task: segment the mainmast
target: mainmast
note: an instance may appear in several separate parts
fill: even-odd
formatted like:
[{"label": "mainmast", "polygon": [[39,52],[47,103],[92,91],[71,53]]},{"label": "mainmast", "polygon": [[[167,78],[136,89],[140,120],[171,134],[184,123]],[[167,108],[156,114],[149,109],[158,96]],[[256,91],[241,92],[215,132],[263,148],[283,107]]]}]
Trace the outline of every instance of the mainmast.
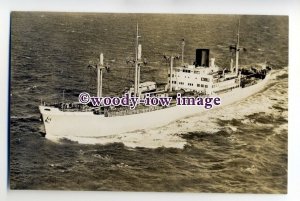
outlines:
[{"label": "mainmast", "polygon": [[172,87],[173,81],[172,77],[173,69],[174,56],[171,56],[170,61],[170,87],[169,91],[172,92],[172,91],[173,85]]},{"label": "mainmast", "polygon": [[99,60],[99,64],[97,66],[97,97],[102,97],[102,85],[103,69],[105,68],[103,64],[103,53],[101,53],[100,56]]},{"label": "mainmast", "polygon": [[236,67],[235,65],[236,69],[235,67],[236,73],[237,76],[238,72],[238,68],[239,56],[239,36],[240,22],[240,18],[238,24],[237,36],[236,51]]},{"label": "mainmast", "polygon": [[135,52],[136,56],[135,61],[135,77],[134,90],[134,94],[136,97],[139,96],[139,90],[140,74],[140,67],[141,53],[142,49],[141,45],[138,40],[140,36],[139,35],[138,28],[138,24],[137,22],[136,33],[136,39]]}]

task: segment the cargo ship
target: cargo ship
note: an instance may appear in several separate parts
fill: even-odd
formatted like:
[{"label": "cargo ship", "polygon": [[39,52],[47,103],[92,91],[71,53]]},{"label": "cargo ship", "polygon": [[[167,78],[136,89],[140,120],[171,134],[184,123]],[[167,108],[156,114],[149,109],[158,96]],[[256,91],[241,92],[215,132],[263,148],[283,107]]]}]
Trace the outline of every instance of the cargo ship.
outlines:
[{"label": "cargo ship", "polygon": [[[236,44],[232,46],[228,49],[234,53],[227,67],[220,67],[216,65],[215,58],[210,58],[210,50],[201,48],[196,50],[196,54],[194,64],[189,64],[184,62],[184,55],[185,41],[182,39],[182,50],[181,55],[177,55],[163,56],[170,64],[168,71],[167,85],[158,87],[155,81],[140,82],[140,68],[145,62],[142,58],[142,47],[139,40],[138,24],[136,30],[135,53],[135,58],[131,61],[135,68],[134,85],[124,92],[132,96],[142,98],[146,96],[157,97],[174,97],[178,95],[189,97],[219,97],[222,103],[214,108],[222,107],[242,100],[258,92],[264,88],[270,76],[272,69],[266,62],[260,65],[260,67],[243,68],[239,67],[239,54],[242,49],[239,44],[240,38],[239,27],[237,33]],[[65,103],[49,103],[41,102],[39,109],[45,129],[45,136],[51,136],[60,138],[77,137],[99,137],[116,135],[137,130],[152,128],[163,126],[175,121],[194,115],[199,115],[203,112],[210,112],[212,111],[196,105],[177,105],[173,100],[169,106],[147,106],[139,105],[132,110],[124,106],[113,107],[100,105],[96,107],[90,104],[83,104],[79,102]],[[103,54],[100,54],[99,61],[96,65],[91,65],[97,72],[97,97],[102,97],[102,77],[103,71],[106,68],[103,63]],[[174,66],[174,59],[181,60],[180,65]]]}]

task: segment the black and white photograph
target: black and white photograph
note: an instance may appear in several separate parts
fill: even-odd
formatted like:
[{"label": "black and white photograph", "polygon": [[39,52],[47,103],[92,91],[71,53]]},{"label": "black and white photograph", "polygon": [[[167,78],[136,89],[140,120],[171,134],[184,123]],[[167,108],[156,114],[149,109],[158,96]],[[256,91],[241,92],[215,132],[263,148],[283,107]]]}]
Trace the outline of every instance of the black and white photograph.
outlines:
[{"label": "black and white photograph", "polygon": [[289,16],[279,15],[185,14],[51,12],[27,12],[15,11],[10,13],[10,46],[9,167],[9,189],[16,190],[120,191],[141,192],[243,193],[287,194],[288,156],[288,122]]}]

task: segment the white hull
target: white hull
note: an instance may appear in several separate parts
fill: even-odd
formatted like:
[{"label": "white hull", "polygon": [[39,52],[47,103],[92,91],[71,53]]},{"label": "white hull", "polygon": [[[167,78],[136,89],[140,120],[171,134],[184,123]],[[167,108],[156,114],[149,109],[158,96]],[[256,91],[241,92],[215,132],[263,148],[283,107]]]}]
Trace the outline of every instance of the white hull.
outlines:
[{"label": "white hull", "polygon": [[[39,106],[39,109],[43,117],[43,122],[45,126],[46,136],[53,136],[61,138],[70,136],[75,137],[98,137],[111,135],[115,135],[136,130],[152,128],[162,126],[182,118],[204,112],[213,112],[213,110],[208,110],[200,106],[176,106],[164,109],[143,113],[124,116],[105,117],[102,115],[95,115],[91,112],[63,112],[56,108],[44,106]],[[214,106],[214,108],[228,105],[246,98],[258,92],[263,89],[270,76],[269,74],[265,79],[254,85],[244,88],[237,88],[229,92],[217,96],[221,97],[221,106]],[[49,108],[51,111],[44,110]]]}]

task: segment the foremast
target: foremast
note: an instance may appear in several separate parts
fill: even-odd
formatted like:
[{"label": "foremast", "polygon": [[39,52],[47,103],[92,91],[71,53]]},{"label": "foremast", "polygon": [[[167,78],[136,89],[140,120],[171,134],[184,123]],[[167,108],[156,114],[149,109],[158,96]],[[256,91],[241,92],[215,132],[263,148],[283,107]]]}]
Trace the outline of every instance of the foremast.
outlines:
[{"label": "foremast", "polygon": [[97,64],[97,97],[102,97],[102,88],[103,69],[105,68],[103,64],[103,53],[100,53],[99,64],[98,66]]},{"label": "foremast", "polygon": [[139,38],[142,36],[139,36],[139,33],[138,24],[137,22],[136,31],[136,35],[135,52],[135,74],[134,91],[134,96],[138,97],[139,96],[139,92],[140,76],[140,67],[141,61],[142,47],[140,43],[139,45]]},{"label": "foremast", "polygon": [[100,53],[99,60],[98,64],[93,65],[93,64],[88,65],[89,68],[92,68],[96,70],[97,76],[97,97],[102,97],[103,93],[102,94],[103,78],[103,69],[104,69],[108,70],[109,66],[107,64],[105,67],[104,62],[104,58],[103,53]]},{"label": "foremast", "polygon": [[236,62],[235,71],[236,75],[238,75],[238,71],[239,65],[238,67],[239,61],[239,49],[240,51],[239,47],[240,49],[239,44],[239,36],[240,22],[240,18],[238,22],[237,37],[237,41],[235,51],[236,49],[236,55],[235,53],[236,57],[235,60],[236,58]]}]

